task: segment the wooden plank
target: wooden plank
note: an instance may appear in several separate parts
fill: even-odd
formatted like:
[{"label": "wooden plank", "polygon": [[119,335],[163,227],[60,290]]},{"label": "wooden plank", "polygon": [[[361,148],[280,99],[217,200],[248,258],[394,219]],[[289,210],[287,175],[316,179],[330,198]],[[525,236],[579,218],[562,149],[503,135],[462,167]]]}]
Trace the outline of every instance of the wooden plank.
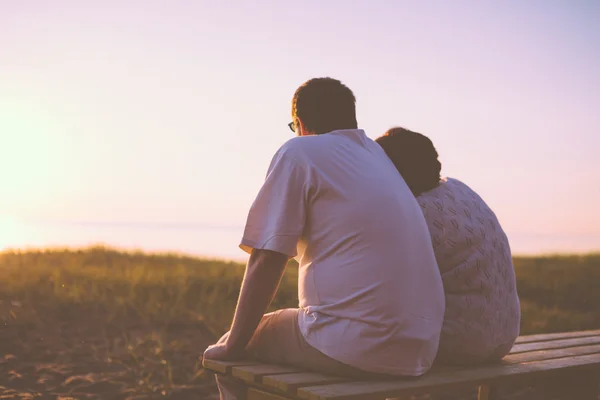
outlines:
[{"label": "wooden plank", "polygon": [[[307,372],[300,372],[298,373],[271,375],[263,376],[262,384],[266,388],[290,395],[296,395],[297,390],[302,387],[311,386],[316,386],[350,381],[351,380],[322,374]],[[544,350],[508,355],[500,362],[505,365],[518,363],[539,361],[600,353],[600,345],[592,345],[578,347],[559,349]],[[433,375],[435,374],[451,372],[461,369],[466,370],[472,369],[472,367],[461,367],[439,366],[433,368],[429,374]]]},{"label": "wooden plank", "polygon": [[600,344],[598,345],[594,345],[574,347],[558,349],[543,350],[527,352],[524,353],[510,354],[502,359],[502,364],[512,364],[526,362],[530,362],[554,359],[568,357],[600,353]]},{"label": "wooden plank", "polygon": [[294,395],[299,387],[308,386],[313,386],[336,383],[347,382],[349,379],[309,372],[296,373],[264,376],[262,382],[265,387],[271,388],[283,393]]},{"label": "wooden plank", "polygon": [[[527,344],[536,342],[557,341],[563,339],[571,339],[592,337],[596,336],[600,336],[600,330],[592,330],[588,331],[582,331],[559,333],[522,336],[516,339],[516,343],[510,353],[513,354],[523,352],[523,348],[520,344]],[[266,365],[266,364],[252,360],[230,361],[223,361],[204,359],[203,362],[203,367],[208,370],[218,373],[227,374],[231,373],[231,368],[235,366]],[[536,350],[556,348],[556,343],[545,345],[534,346],[533,350]],[[532,351],[532,348],[525,348],[525,351]]]},{"label": "wooden plank", "polygon": [[540,350],[546,350],[560,348],[564,348],[588,345],[600,344],[600,336],[594,336],[590,337],[567,339],[557,340],[545,342],[537,342],[520,344],[514,345],[510,353],[511,354],[523,353],[526,352]]},{"label": "wooden plank", "polygon": [[289,400],[288,398],[280,396],[275,394],[252,388],[249,388],[247,392],[247,400]]},{"label": "wooden plank", "polygon": [[263,376],[270,375],[292,373],[297,372],[301,372],[298,368],[276,365],[261,364],[263,365],[246,366],[232,367],[232,376],[248,383],[261,383]]},{"label": "wooden plank", "polygon": [[571,371],[584,371],[591,368],[600,369],[600,354],[579,356],[526,363],[503,365],[494,365],[472,369],[462,369],[438,374],[426,375],[416,380],[380,382],[367,381],[305,387],[298,389],[298,396],[303,399],[314,400],[352,400],[367,399],[377,400],[428,391],[438,391],[485,384],[493,384],[499,382],[508,383],[525,379],[530,380],[542,376],[566,370]]},{"label": "wooden plank", "polygon": [[[581,346],[542,350],[537,350],[520,353],[510,354],[506,356],[501,360],[495,363],[496,365],[501,364],[514,364],[518,363],[539,361],[562,358],[574,356],[585,355],[600,353],[600,344],[596,345],[587,345]],[[428,374],[434,374],[450,372],[461,369],[462,370],[468,370],[474,368],[467,366],[435,365]]]},{"label": "wooden plank", "polygon": [[545,341],[549,341],[561,339],[578,338],[583,337],[596,336],[600,335],[600,330],[589,330],[587,331],[581,331],[567,332],[544,334],[529,335],[519,336],[516,340],[516,344],[528,343]]},{"label": "wooden plank", "polygon": [[217,360],[203,359],[203,368],[217,373],[224,374],[230,374],[233,367],[242,366],[261,365],[262,363],[255,361],[250,360],[230,361],[223,361]]}]

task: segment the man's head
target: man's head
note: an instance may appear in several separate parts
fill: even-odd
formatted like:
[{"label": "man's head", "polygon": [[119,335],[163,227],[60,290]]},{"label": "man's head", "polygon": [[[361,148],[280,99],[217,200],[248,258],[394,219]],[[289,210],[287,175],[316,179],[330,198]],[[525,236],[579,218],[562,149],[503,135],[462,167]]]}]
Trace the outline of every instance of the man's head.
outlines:
[{"label": "man's head", "polygon": [[430,139],[423,135],[400,127],[396,127],[389,130],[383,135],[375,140],[384,150],[404,179],[411,190],[415,197],[438,186],[440,179],[441,164],[438,159],[438,154],[433,144]]},{"label": "man's head", "polygon": [[356,100],[352,91],[338,80],[330,78],[313,78],[300,86],[294,94],[292,102],[292,122],[289,126],[299,135],[322,134],[336,130],[345,129],[356,129],[357,125],[355,104]]}]

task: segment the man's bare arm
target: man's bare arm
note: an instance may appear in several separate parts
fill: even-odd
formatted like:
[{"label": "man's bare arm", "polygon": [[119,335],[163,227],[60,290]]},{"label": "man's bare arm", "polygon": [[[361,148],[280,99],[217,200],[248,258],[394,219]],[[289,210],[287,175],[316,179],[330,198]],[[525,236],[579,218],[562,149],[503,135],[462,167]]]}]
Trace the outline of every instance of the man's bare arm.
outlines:
[{"label": "man's bare arm", "polygon": [[275,296],[287,264],[288,259],[287,255],[269,250],[254,249],[251,254],[246,269],[230,333],[225,345],[229,354],[241,354],[248,344],[265,312]]}]

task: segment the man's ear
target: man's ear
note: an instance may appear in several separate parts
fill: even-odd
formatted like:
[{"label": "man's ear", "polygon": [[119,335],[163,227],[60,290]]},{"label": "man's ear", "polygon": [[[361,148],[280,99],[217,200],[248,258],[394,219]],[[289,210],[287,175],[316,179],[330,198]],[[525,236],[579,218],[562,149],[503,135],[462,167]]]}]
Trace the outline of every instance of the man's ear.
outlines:
[{"label": "man's ear", "polygon": [[313,134],[307,130],[306,127],[302,121],[303,120],[298,119],[299,132],[299,136],[305,136]]}]

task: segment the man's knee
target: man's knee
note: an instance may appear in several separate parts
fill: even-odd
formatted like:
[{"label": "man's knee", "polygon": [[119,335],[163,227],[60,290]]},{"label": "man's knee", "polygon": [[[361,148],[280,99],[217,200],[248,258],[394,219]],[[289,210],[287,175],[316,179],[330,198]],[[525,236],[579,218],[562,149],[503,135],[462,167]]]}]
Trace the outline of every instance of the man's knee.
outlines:
[{"label": "man's knee", "polygon": [[282,363],[286,363],[289,356],[294,355],[297,351],[297,338],[300,333],[297,325],[298,313],[298,309],[281,309],[264,315],[246,349],[248,354],[252,357],[267,362]]}]

